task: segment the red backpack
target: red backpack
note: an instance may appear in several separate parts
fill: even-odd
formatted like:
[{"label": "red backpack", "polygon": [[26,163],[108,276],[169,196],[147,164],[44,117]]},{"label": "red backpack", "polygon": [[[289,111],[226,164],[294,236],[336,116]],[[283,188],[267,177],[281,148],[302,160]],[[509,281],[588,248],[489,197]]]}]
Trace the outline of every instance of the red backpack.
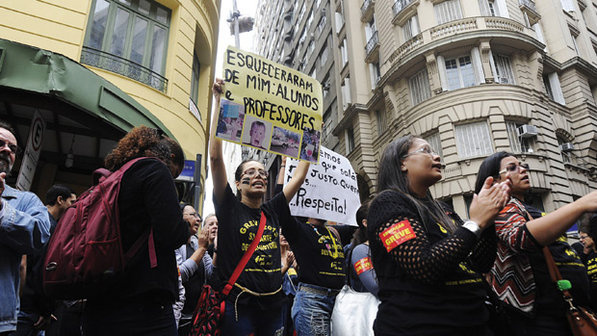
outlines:
[{"label": "red backpack", "polygon": [[127,263],[147,241],[151,268],[157,267],[157,261],[152,230],[148,229],[132,246],[125,254],[122,249],[118,203],[121,181],[124,174],[132,165],[143,158],[137,158],[128,162],[119,169],[112,173],[105,169],[94,170],[94,176],[101,175],[99,182],[83,193],[73,205],[67,209],[60,219],[50,239],[44,259],[43,286],[45,293],[50,297],[58,299],[76,299],[100,297],[108,292],[123,272]]}]

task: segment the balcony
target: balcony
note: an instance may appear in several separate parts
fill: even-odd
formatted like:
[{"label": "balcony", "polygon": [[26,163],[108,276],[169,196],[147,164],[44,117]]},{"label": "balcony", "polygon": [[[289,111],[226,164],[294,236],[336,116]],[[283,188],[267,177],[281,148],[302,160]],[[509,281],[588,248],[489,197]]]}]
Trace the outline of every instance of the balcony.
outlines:
[{"label": "balcony", "polygon": [[539,21],[541,17],[539,13],[537,12],[534,1],[530,0],[519,0],[519,6],[521,10],[524,14],[525,12],[527,16],[531,25],[535,24]]},{"label": "balcony", "polygon": [[160,91],[165,92],[167,85],[167,79],[159,74],[150,69],[124,58],[99,50],[84,46],[82,50],[81,59],[81,63],[85,64],[106,70],[122,75],[147,85]]},{"label": "balcony", "polygon": [[396,0],[392,8],[393,8],[394,17],[392,23],[396,25],[402,26],[407,19],[416,13],[418,4],[419,4],[419,0]]},{"label": "balcony", "polygon": [[376,30],[368,41],[366,47],[365,46],[366,53],[366,57],[365,61],[369,63],[378,59],[379,55],[379,46],[380,46],[378,38],[378,33]]},{"label": "balcony", "polygon": [[396,59],[401,60],[411,53],[426,52],[421,50],[432,43],[436,47],[442,44],[442,40],[452,43],[478,37],[479,34],[483,34],[489,30],[493,30],[492,34],[496,37],[508,39],[512,45],[525,50],[533,50],[541,47],[535,43],[537,39],[534,31],[511,19],[500,17],[470,17],[449,22],[424,31],[399,46],[389,57],[389,62],[395,62]]},{"label": "balcony", "polygon": [[375,2],[374,0],[364,0],[364,1],[361,7],[361,21],[364,22],[369,22],[371,19],[373,15]]}]

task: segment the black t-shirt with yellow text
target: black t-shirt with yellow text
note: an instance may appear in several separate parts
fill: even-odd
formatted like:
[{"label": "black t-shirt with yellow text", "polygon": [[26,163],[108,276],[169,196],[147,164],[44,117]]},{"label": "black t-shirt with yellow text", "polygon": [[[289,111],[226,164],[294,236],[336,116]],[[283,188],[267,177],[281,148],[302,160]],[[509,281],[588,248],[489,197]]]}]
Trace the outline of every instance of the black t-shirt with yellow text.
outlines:
[{"label": "black t-shirt with yellow text", "polygon": [[[284,193],[278,193],[269,201],[264,203],[260,209],[253,209],[240,202],[233,193],[229,185],[227,185],[221,204],[214,200],[218,222],[218,240],[216,273],[219,284],[218,289],[222,289],[253,240],[257,232],[262,209],[267,219],[265,228],[259,244],[241,274],[236,283],[252,291],[260,293],[269,293],[277,291],[282,286],[281,259],[279,240],[279,222],[293,220]],[[238,304],[256,304],[262,309],[269,309],[280,306],[284,299],[284,295],[281,290],[278,294],[257,297],[244,292],[238,299]],[[241,290],[235,286],[228,297],[228,301],[235,301]]]},{"label": "black t-shirt with yellow text", "polygon": [[281,222],[282,230],[284,235],[288,241],[299,266],[298,279],[301,282],[333,289],[341,289],[345,282],[344,261],[344,254],[342,244],[331,230],[324,226],[316,226],[293,219],[288,222]]}]

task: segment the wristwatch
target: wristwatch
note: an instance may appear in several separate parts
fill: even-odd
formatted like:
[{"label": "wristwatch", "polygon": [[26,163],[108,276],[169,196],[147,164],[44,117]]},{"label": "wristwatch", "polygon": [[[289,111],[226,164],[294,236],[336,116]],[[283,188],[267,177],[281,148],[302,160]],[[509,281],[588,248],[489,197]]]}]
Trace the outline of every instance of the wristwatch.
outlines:
[{"label": "wristwatch", "polygon": [[482,232],[482,228],[475,222],[471,220],[467,220],[462,226],[467,229],[473,233],[479,238]]}]

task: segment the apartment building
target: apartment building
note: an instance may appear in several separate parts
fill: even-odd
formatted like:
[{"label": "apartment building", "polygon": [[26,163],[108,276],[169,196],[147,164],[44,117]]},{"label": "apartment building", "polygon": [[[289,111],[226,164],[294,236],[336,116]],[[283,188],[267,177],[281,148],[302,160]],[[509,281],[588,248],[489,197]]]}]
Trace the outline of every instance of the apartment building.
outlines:
[{"label": "apartment building", "polygon": [[211,104],[211,84],[213,80],[220,11],[220,0],[42,0],[9,1],[0,5],[0,112],[0,117],[17,125],[18,141],[22,144],[26,143],[32,119],[38,114],[46,125],[40,157],[31,189],[42,196],[52,183],[63,183],[78,191],[87,188],[91,182],[89,177],[92,170],[102,165],[103,159],[121,137],[134,126],[143,125],[160,129],[177,140],[183,147],[188,163],[185,176],[178,185],[182,198],[200,205],[200,188],[205,180]]}]

